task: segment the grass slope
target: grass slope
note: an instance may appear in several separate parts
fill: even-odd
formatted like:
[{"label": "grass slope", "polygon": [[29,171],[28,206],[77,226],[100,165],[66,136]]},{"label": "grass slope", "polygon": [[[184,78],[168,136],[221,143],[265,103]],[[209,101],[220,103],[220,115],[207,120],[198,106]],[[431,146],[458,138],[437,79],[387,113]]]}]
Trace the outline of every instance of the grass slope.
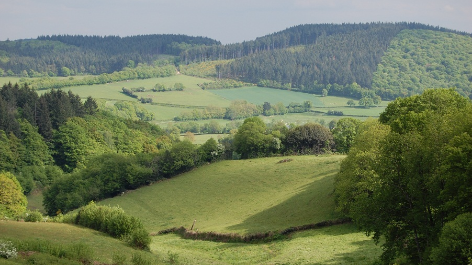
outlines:
[{"label": "grass slope", "polygon": [[[154,260],[155,255],[143,251],[139,251],[127,246],[125,242],[116,239],[99,232],[89,229],[67,224],[55,223],[31,223],[11,221],[0,221],[0,239],[28,240],[35,239],[48,241],[55,244],[66,245],[74,243],[82,243],[89,246],[93,249],[95,260],[107,264],[111,264],[114,255],[118,254],[123,255],[129,262],[133,255],[138,253]],[[0,259],[1,264],[2,258]]]},{"label": "grass slope", "polygon": [[279,163],[281,157],[255,159],[254,160],[224,161],[205,166],[171,179],[127,193],[126,195],[102,201],[101,204],[110,205],[119,205],[128,213],[140,218],[148,230],[155,232],[175,226],[181,226],[190,227],[196,218],[196,228],[202,231],[249,233],[284,229],[292,226],[318,222],[336,218],[332,194],[334,175],[338,169],[343,156],[295,156],[291,162]]}]

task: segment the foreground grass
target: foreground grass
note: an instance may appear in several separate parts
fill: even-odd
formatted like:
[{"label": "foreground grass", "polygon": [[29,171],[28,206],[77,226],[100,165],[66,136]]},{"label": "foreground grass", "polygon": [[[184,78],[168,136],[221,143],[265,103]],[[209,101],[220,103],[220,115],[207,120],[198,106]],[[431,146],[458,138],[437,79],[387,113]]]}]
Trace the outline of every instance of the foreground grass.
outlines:
[{"label": "foreground grass", "polygon": [[256,244],[228,243],[186,240],[181,239],[176,235],[166,235],[153,237],[153,242],[151,246],[151,251],[161,256],[166,254],[174,258],[177,263],[186,264],[372,264],[381,253],[380,247],[376,246],[373,241],[362,233],[358,232],[355,226],[351,224],[347,224],[315,230],[296,233],[290,240],[274,241],[270,243]]},{"label": "foreground grass", "polygon": [[332,195],[334,177],[344,156],[298,156],[289,158],[292,162],[276,163],[285,157],[280,157],[233,161],[224,161],[204,166],[187,173],[165,181],[130,192],[122,196],[104,200],[100,204],[122,207],[126,212],[141,219],[147,230],[155,232],[172,227],[184,226],[189,228],[196,219],[197,220],[195,228],[201,231],[212,231],[238,233],[251,233],[277,230],[337,218],[338,216],[334,211],[334,202]]},{"label": "foreground grass", "polygon": [[[57,223],[30,223],[11,221],[0,221],[0,239],[20,240],[38,240],[44,242],[49,242],[52,244],[66,246],[73,244],[83,244],[90,247],[93,251],[93,259],[102,263],[111,264],[115,255],[119,255],[130,262],[134,255],[140,255],[149,259],[159,261],[158,257],[148,252],[136,250],[130,247],[124,242],[93,230],[72,225]],[[3,260],[0,257],[0,262]]]}]

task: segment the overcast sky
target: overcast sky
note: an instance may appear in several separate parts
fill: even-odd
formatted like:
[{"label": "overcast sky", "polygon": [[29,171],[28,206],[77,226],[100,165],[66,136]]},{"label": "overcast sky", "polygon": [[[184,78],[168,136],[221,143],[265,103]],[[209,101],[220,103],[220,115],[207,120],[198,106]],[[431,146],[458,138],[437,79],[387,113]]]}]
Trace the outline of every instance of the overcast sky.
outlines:
[{"label": "overcast sky", "polygon": [[246,41],[301,24],[379,22],[417,22],[472,33],[472,0],[309,0],[0,0],[0,40],[12,40],[32,38],[42,35],[68,34],[73,35],[110,35],[127,36],[147,34],[182,34],[209,37],[220,41],[224,44]]}]

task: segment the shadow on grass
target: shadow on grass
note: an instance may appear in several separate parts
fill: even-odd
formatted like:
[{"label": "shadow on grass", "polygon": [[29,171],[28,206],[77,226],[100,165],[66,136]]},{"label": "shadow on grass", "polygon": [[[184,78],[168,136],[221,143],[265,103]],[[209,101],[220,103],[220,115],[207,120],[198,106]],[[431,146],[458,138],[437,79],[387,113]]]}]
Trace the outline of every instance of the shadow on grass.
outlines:
[{"label": "shadow on grass", "polygon": [[314,177],[318,178],[310,184],[304,186],[292,197],[272,207],[251,216],[239,224],[228,227],[227,230],[239,231],[243,230],[247,233],[252,233],[264,231],[273,231],[285,229],[293,226],[297,226],[320,222],[340,218],[339,214],[335,213],[334,208],[334,198],[332,193],[333,189],[334,176],[337,170],[332,170],[318,174]]}]

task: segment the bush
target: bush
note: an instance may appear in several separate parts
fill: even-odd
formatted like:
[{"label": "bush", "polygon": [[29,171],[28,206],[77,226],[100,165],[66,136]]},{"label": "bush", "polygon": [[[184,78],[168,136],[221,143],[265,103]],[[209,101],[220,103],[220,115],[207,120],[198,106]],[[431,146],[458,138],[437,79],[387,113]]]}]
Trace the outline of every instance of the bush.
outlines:
[{"label": "bush", "polygon": [[98,206],[93,202],[92,202],[86,206],[79,209],[74,222],[76,224],[106,233],[116,238],[128,241],[131,246],[141,249],[148,249],[151,242],[149,234],[144,228],[144,226],[138,218],[125,214],[124,210],[118,207]]},{"label": "bush", "polygon": [[25,222],[39,222],[43,221],[43,217],[41,213],[40,212],[36,210],[37,211],[29,211],[26,213],[26,217],[24,218]]},{"label": "bush", "polygon": [[8,259],[11,258],[15,258],[17,255],[17,251],[12,242],[10,241],[6,241],[0,240],[0,257]]},{"label": "bush", "polygon": [[130,246],[135,247],[139,249],[143,249],[148,250],[151,243],[151,237],[150,237],[148,232],[144,229],[138,229],[134,231],[127,237],[127,241]]}]

